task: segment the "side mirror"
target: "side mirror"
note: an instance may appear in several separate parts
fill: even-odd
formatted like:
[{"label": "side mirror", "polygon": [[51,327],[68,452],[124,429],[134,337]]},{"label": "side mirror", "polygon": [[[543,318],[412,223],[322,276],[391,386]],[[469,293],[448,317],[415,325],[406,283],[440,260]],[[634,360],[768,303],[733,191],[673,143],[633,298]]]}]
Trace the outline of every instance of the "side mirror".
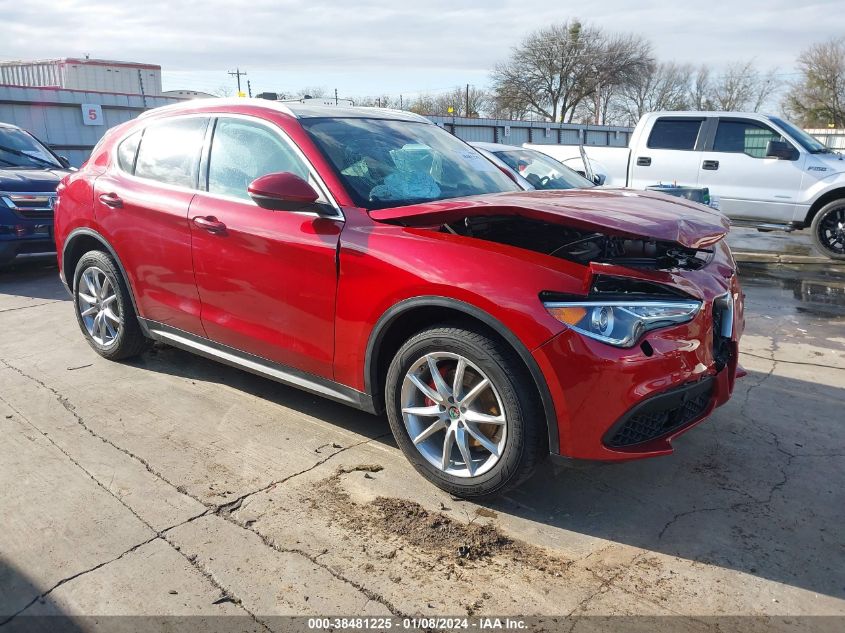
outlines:
[{"label": "side mirror", "polygon": [[58,160],[62,167],[66,169],[70,169],[71,168],[69,160],[66,156],[60,155],[56,157],[58,158]]},{"label": "side mirror", "polygon": [[593,181],[596,186],[603,186],[606,180],[606,175],[602,174],[595,174],[593,180]]},{"label": "side mirror", "polygon": [[780,160],[794,160],[796,157],[796,152],[792,146],[788,143],[783,141],[776,141],[772,140],[767,143],[766,150],[766,158],[776,158]]},{"label": "side mirror", "polygon": [[279,172],[265,175],[258,178],[251,182],[248,188],[249,195],[258,206],[269,210],[294,211],[314,210],[319,198],[317,191],[305,180],[290,172]]}]

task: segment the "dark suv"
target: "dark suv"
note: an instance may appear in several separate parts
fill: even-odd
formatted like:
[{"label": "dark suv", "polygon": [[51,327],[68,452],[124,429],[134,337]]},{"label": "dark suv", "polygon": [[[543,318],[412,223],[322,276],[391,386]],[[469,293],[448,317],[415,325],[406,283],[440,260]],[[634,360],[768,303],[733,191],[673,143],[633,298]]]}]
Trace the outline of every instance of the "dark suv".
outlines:
[{"label": "dark suv", "polygon": [[68,172],[68,161],[63,157],[59,157],[29,133],[13,125],[0,123],[0,266],[9,263],[19,254],[55,252],[53,232],[53,209],[56,196],[55,190],[59,182]]}]

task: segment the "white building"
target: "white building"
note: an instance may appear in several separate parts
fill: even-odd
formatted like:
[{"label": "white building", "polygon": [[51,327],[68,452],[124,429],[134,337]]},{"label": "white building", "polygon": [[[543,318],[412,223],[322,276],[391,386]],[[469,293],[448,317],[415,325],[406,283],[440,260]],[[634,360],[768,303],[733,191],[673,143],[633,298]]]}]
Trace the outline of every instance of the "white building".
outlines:
[{"label": "white building", "polygon": [[162,96],[161,66],[152,64],[83,58],[62,58],[60,59],[25,61],[8,61],[0,62],[0,84],[4,85],[63,89],[133,95]]}]

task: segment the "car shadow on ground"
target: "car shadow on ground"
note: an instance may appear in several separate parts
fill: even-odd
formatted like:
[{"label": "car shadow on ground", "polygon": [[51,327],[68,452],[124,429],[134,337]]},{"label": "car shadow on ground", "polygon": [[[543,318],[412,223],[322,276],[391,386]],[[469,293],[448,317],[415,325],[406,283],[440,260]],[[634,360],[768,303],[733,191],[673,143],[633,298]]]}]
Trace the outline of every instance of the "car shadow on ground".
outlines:
[{"label": "car shadow on ground", "polygon": [[[45,591],[39,588],[29,576],[0,556],[0,626],[4,632],[16,633],[20,632],[51,633],[57,631],[64,633],[81,633],[84,629],[79,626],[52,601],[49,595],[44,596]],[[26,615],[30,608],[37,604],[39,612],[49,614],[36,616]]]},{"label": "car shadow on ground", "polygon": [[0,294],[13,295],[26,298],[50,300],[63,300],[70,301],[71,297],[63,285],[59,277],[55,254],[35,257],[28,257],[0,267]]}]

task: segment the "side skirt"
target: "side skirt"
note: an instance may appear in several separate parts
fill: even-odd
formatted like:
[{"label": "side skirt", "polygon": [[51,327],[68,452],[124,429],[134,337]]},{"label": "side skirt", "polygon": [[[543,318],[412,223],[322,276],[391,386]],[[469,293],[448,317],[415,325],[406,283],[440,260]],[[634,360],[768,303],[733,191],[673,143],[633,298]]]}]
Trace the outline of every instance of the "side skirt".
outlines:
[{"label": "side skirt", "polygon": [[139,318],[142,327],[147,335],[154,339],[199,355],[308,392],[375,414],[374,402],[371,396],[330,380],[300,371],[218,343],[155,321]]}]

